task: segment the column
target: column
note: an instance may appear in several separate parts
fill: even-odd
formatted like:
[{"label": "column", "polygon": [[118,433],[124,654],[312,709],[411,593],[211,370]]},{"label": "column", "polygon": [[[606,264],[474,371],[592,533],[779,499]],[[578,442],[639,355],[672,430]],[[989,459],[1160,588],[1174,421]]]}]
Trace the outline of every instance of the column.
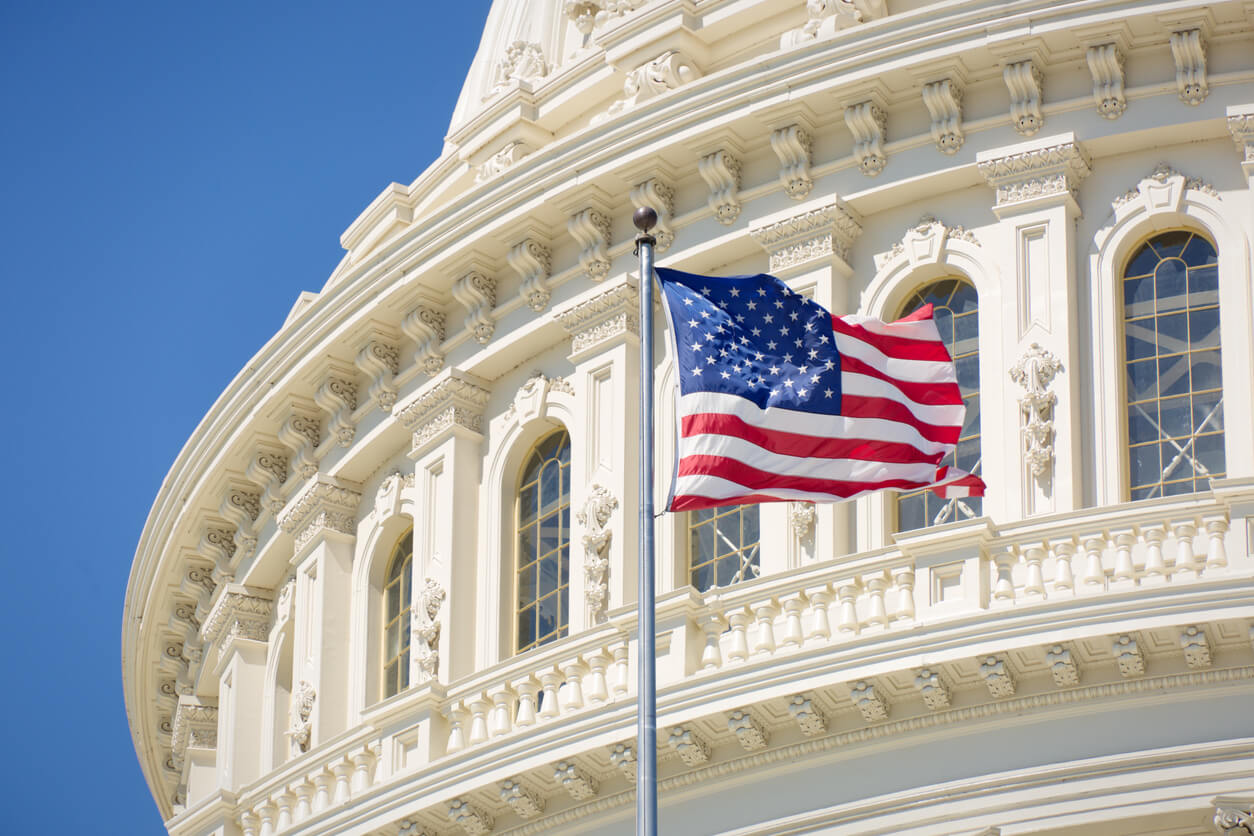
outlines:
[{"label": "column", "polygon": [[349,714],[351,573],[357,526],[357,510],[362,495],[352,486],[320,474],[292,500],[278,522],[282,530],[294,537],[295,547],[291,562],[296,568],[292,685],[292,727],[295,745],[305,750],[340,733],[351,725]]},{"label": "column", "polygon": [[[981,327],[981,377],[1011,375],[1013,399],[982,397],[984,454],[989,484],[1001,486],[988,501],[1009,518],[1073,510],[1083,505],[1081,463],[1082,448],[1092,446],[1092,439],[1079,437],[1083,424],[1079,371],[1084,362],[1079,352],[1078,285],[1075,269],[1077,202],[1077,186],[1091,170],[1088,157],[1070,132],[978,154],[978,169],[996,193],[993,211],[999,222],[989,244],[1003,270],[1000,307],[995,318],[981,316],[981,325],[990,321],[997,326],[990,332]],[[997,427],[1017,428],[1003,436]]]},{"label": "column", "polygon": [[483,415],[490,394],[484,381],[454,367],[441,373],[409,403],[396,411],[402,424],[413,433],[409,457],[414,461],[416,494],[414,540],[414,621],[411,642],[411,684],[435,681],[445,684],[474,672],[475,642],[486,616],[477,608],[476,578],[479,493],[482,463]]},{"label": "column", "polygon": [[[572,450],[571,634],[604,621],[605,611],[636,601],[638,525],[633,509],[637,507],[638,481],[637,451],[640,392],[638,289],[636,278],[623,274],[582,295],[557,313],[557,318],[570,335],[577,427],[571,427],[577,448],[581,437],[583,452]],[[674,439],[672,430],[665,423],[662,399],[671,399],[671,392],[657,388],[661,381],[655,379],[655,397],[658,401],[655,505],[660,511],[667,498]],[[676,577],[674,548],[668,548],[659,526],[656,560],[659,589],[669,590]],[[657,345],[661,347],[662,326],[656,329]]]},{"label": "column", "polygon": [[[851,286],[850,249],[863,230],[859,217],[836,196],[831,195],[752,222],[749,227],[750,236],[768,253],[770,273],[783,280],[795,291],[814,300],[838,316],[849,313],[856,307]],[[825,560],[854,550],[853,503],[826,503],[816,505],[813,526],[813,560]],[[789,569],[789,553],[797,548],[787,540],[792,537],[789,516],[790,503],[769,503],[761,506],[761,531],[777,533],[776,541],[762,544],[761,563],[762,575]]]},{"label": "column", "polygon": [[265,669],[268,634],[273,604],[269,592],[231,583],[224,587],[207,615],[202,630],[205,641],[205,663],[211,665],[218,687],[216,715],[220,721],[221,735],[216,735],[216,783],[218,787],[233,790],[255,781],[269,767],[261,762],[261,742],[268,730],[262,708],[265,685]]}]

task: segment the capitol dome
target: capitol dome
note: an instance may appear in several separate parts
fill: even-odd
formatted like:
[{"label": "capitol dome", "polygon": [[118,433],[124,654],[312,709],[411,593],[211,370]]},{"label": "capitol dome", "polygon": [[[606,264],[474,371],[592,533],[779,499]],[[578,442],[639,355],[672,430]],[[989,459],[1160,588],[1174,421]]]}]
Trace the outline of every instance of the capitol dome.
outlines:
[{"label": "capitol dome", "polygon": [[[930,301],[957,368],[968,417],[952,464],[983,476],[986,498],[882,493],[839,504],[775,503],[659,515],[657,526],[657,687],[661,833],[672,834],[1186,834],[1254,830],[1254,4],[1246,0],[495,0],[438,158],[409,185],[390,183],[341,236],[345,256],[319,291],[300,295],[283,325],[222,393],[175,461],[152,507],[131,570],[123,618],[124,696],[137,755],[169,833],[183,836],[635,833],[637,409],[641,394],[639,289],[632,211],[655,209],[658,264],[710,275],[770,272],[832,311],[895,319]],[[659,508],[675,451],[675,370],[661,317],[654,335]]]}]

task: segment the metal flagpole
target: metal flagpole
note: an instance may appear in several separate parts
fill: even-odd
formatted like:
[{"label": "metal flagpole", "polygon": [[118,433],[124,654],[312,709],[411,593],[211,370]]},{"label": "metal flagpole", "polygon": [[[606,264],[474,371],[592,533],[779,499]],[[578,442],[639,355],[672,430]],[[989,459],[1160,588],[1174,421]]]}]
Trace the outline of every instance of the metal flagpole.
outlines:
[{"label": "metal flagpole", "polygon": [[653,417],[653,267],[655,238],[648,233],[657,223],[657,214],[652,208],[642,207],[633,214],[633,222],[639,232],[634,240],[639,257],[640,343],[639,484],[638,635],[637,836],[658,836],[656,728],[655,635]]}]

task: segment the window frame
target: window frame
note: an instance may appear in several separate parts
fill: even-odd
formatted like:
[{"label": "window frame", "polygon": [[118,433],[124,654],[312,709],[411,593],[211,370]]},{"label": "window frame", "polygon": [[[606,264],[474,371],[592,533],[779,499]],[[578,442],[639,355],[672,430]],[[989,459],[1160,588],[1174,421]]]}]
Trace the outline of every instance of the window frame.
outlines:
[{"label": "window frame", "polygon": [[[382,580],[380,643],[379,647],[380,665],[380,699],[387,699],[404,692],[411,686],[409,669],[412,656],[413,567],[414,553],[413,543],[414,527],[410,526],[397,539],[390,552]],[[388,629],[403,618],[409,618],[411,622],[410,630],[402,633],[406,638],[403,648],[398,647],[398,654],[388,657]],[[391,614],[388,600],[389,590],[397,583],[401,591],[398,597],[398,610],[395,615]],[[397,690],[390,691],[389,669],[393,662],[397,662]],[[407,585],[409,590],[408,601],[403,596]],[[400,569],[396,571],[398,560],[401,564]],[[403,550],[408,540],[408,551]]]},{"label": "window frame", "polygon": [[[510,594],[510,639],[511,655],[517,655],[538,648],[569,635],[571,623],[570,583],[571,563],[571,535],[573,438],[563,425],[544,434],[527,448],[517,472],[513,508],[511,579],[509,584]],[[556,552],[558,563],[558,586],[549,594],[557,596],[558,608],[557,629],[543,641],[538,637],[525,647],[520,647],[521,638],[519,628],[520,618],[524,609],[537,606],[545,596],[538,595],[524,607],[520,602],[521,550],[523,489],[530,483],[525,479],[533,458],[543,446],[559,435],[565,437],[566,461],[563,466],[558,456],[560,484],[564,486],[557,506],[549,516],[558,515],[560,533],[560,516],[564,510],[567,516],[566,539],[559,542]],[[561,551],[566,550],[567,571],[566,582],[562,584],[561,571]],[[554,459],[541,460],[536,480],[538,488],[545,463]],[[538,584],[539,564],[546,558],[542,556],[529,563],[536,567]],[[532,524],[537,530],[545,517],[538,516]]]}]

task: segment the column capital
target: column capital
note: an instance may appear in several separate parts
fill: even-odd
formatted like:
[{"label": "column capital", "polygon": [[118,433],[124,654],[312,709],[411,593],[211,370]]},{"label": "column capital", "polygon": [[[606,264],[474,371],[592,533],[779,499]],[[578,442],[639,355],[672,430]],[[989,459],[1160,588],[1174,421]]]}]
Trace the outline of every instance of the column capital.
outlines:
[{"label": "column capital", "polygon": [[222,589],[205,619],[201,631],[207,657],[210,648],[218,647],[218,660],[222,661],[237,638],[261,643],[267,642],[273,608],[273,600],[263,591],[237,584],[229,584]]},{"label": "column capital", "polygon": [[316,537],[324,532],[331,531],[350,536],[356,536],[356,516],[361,497],[361,493],[330,477],[319,475],[308,483],[301,492],[294,497],[279,516],[278,524],[281,530],[295,537],[295,551],[298,555]]},{"label": "column capital", "polygon": [[1238,151],[1242,155],[1241,162],[1242,168],[1247,177],[1254,177],[1254,103],[1227,107],[1227,125]]},{"label": "column capital", "polygon": [[639,337],[639,296],[637,279],[625,275],[596,289],[593,293],[585,294],[556,313],[558,320],[572,338],[572,352],[570,358],[573,362],[579,362],[593,352],[625,340],[633,341]]},{"label": "column capital", "polygon": [[181,769],[188,748],[217,749],[217,731],[218,709],[217,705],[194,697],[182,696],[174,712],[171,734],[172,738],[172,753],[176,768]]},{"label": "column capital", "polygon": [[490,395],[485,382],[473,375],[455,368],[448,368],[403,405],[399,405],[394,411],[401,424],[413,433],[410,459],[417,458],[451,435],[468,432],[479,438],[482,432],[483,414]]},{"label": "column capital", "polygon": [[769,270],[775,274],[814,262],[833,259],[849,270],[850,249],[862,231],[861,218],[837,196],[833,195],[750,223],[749,234],[769,255]]},{"label": "column capital", "polygon": [[996,190],[995,213],[999,218],[1037,209],[1063,205],[1078,215],[1079,207],[1075,197],[1078,185],[1091,171],[1091,160],[1072,134],[1068,132],[977,154],[977,166],[987,183]]}]

